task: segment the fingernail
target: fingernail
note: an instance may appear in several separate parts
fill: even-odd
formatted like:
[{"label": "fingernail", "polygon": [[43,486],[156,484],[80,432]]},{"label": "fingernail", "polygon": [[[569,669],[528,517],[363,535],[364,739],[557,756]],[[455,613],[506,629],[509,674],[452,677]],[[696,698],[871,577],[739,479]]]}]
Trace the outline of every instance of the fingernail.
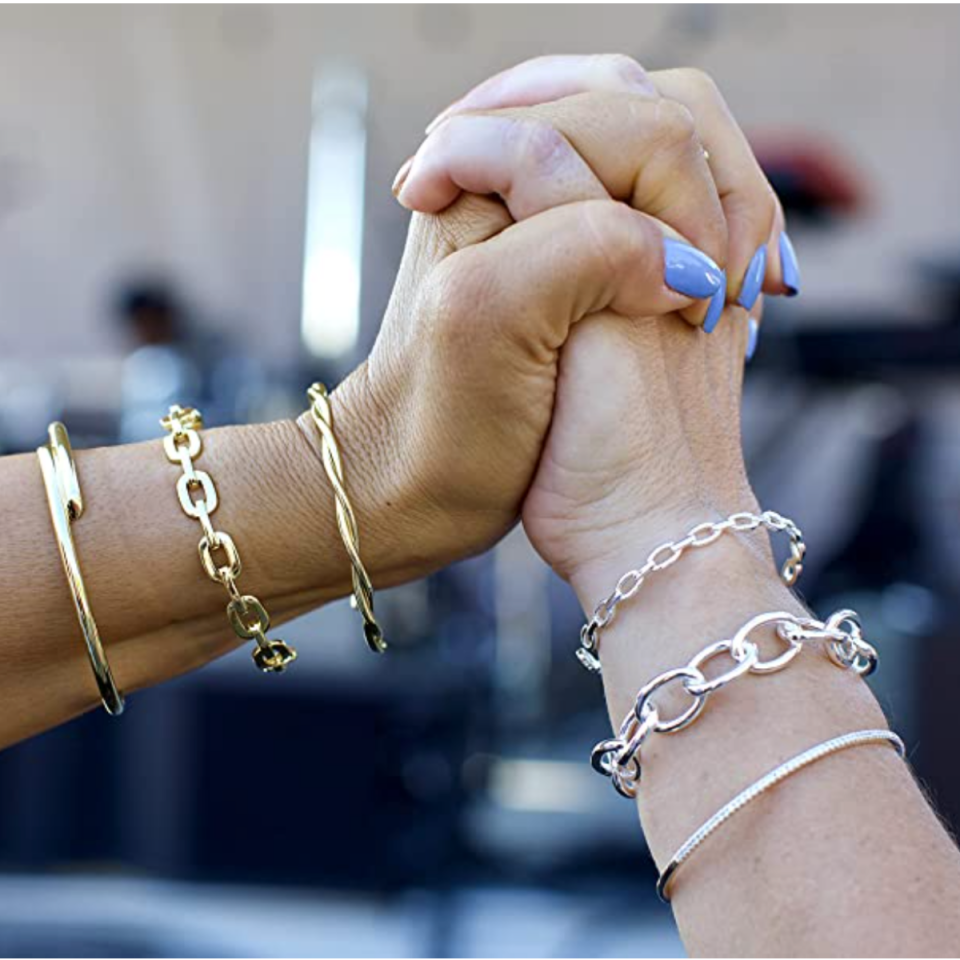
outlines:
[{"label": "fingernail", "polygon": [[691,245],[669,238],[664,238],[665,282],[668,287],[682,295],[697,299],[713,298],[718,292],[725,296],[725,277],[723,272],[711,258]]},{"label": "fingernail", "polygon": [[703,329],[708,334],[714,331],[722,316],[726,301],[726,277],[724,273],[722,276],[723,282],[720,290],[715,293],[711,299],[707,313],[704,320]]},{"label": "fingernail", "polygon": [[753,256],[744,277],[737,303],[748,311],[754,306],[762,288],[766,268],[767,256],[766,245],[759,247]]},{"label": "fingernail", "polygon": [[748,317],[748,338],[745,357],[747,362],[751,361],[756,351],[759,335],[759,325],[757,321],[754,317]]},{"label": "fingernail", "polygon": [[795,251],[787,233],[782,231],[779,240],[779,250],[781,263],[782,281],[787,290],[786,295],[791,297],[799,295],[801,283],[799,267]]},{"label": "fingernail", "polygon": [[392,185],[392,191],[395,197],[398,196],[408,176],[413,163],[414,157],[409,157],[404,163],[397,172]]}]

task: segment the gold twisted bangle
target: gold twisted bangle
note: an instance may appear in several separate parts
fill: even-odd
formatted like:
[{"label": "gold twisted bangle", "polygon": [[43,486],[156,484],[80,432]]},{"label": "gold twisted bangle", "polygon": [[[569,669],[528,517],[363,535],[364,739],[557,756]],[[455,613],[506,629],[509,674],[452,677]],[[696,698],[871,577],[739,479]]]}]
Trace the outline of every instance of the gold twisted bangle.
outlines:
[{"label": "gold twisted bangle", "polygon": [[[242,594],[236,582],[242,571],[241,559],[235,543],[229,534],[215,529],[210,518],[218,507],[219,497],[212,479],[207,472],[195,469],[193,461],[202,454],[202,442],[199,431],[203,425],[202,416],[198,410],[174,405],[159,423],[169,434],[163,438],[164,451],[170,462],[182,466],[182,472],[177,484],[177,494],[183,513],[200,523],[203,533],[198,548],[201,564],[208,577],[226,590],[230,598],[226,612],[234,633],[241,639],[256,641],[252,656],[257,668],[266,673],[281,673],[297,656],[296,650],[281,640],[268,638],[266,634],[270,627],[270,618],[262,603],[255,596]],[[215,556],[222,553],[222,563]],[[201,494],[195,498],[194,491]]]},{"label": "gold twisted bangle", "polygon": [[362,614],[364,636],[368,646],[373,652],[382,653],[388,648],[382,631],[375,617],[373,604],[374,590],[369,576],[362,562],[359,551],[359,531],[355,515],[345,487],[342,462],[333,427],[333,417],[326,387],[320,382],[313,384],[307,391],[312,419],[320,434],[322,462],[335,494],[336,521],[342,540],[350,561],[353,592],[351,603]]},{"label": "gold twisted bangle", "polygon": [[78,475],[67,430],[63,423],[55,422],[48,427],[49,443],[37,449],[52,524],[62,563],[104,709],[112,716],[119,716],[124,710],[125,702],[113,679],[86,591],[71,530],[71,523],[82,516],[84,508]]}]

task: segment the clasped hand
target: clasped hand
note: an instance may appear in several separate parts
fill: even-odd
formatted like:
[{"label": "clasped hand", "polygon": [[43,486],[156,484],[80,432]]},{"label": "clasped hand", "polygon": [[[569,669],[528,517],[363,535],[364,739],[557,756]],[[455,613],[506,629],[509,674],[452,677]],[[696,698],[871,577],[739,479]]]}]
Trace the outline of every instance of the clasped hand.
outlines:
[{"label": "clasped hand", "polygon": [[742,460],[739,412],[744,359],[761,318],[762,294],[797,293],[798,276],[779,203],[714,83],[695,69],[648,73],[626,56],[544,57],[506,71],[475,88],[434,120],[422,145],[396,176],[395,194],[414,215],[394,292],[377,342],[368,360],[336,392],[362,414],[363,441],[382,468],[375,495],[388,499],[415,544],[420,568],[427,569],[485,549],[521,518],[538,552],[587,599],[663,535],[674,536],[694,522],[756,506]]}]

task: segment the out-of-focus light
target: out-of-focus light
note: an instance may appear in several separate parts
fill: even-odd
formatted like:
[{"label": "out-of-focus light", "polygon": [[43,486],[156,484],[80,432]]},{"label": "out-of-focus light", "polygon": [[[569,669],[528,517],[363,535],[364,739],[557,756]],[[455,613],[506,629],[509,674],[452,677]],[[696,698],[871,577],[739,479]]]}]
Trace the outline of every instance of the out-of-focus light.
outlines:
[{"label": "out-of-focus light", "polygon": [[580,813],[596,810],[597,792],[584,763],[527,758],[519,759],[500,758],[494,765],[491,772],[490,792],[494,801],[503,807],[517,811],[549,813]]},{"label": "out-of-focus light", "polygon": [[367,87],[365,76],[353,68],[339,66],[318,70],[314,83],[308,178],[301,326],[303,339],[308,349],[317,357],[336,358],[348,353],[355,346],[359,332],[365,172]]}]

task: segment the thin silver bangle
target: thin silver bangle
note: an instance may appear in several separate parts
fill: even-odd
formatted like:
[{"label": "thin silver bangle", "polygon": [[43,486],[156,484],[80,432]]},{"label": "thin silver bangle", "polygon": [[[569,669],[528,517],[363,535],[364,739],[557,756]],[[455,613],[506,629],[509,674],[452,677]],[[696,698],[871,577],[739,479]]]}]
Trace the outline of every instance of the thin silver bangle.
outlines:
[{"label": "thin silver bangle", "polygon": [[900,757],[905,756],[905,745],[897,734],[888,730],[877,729],[852,732],[821,743],[788,760],[771,771],[740,793],[700,826],[676,852],[660,875],[657,884],[657,894],[663,902],[668,903],[670,899],[667,888],[676,871],[709,836],[745,806],[792,774],[831,754],[850,747],[865,744],[887,742],[895,748]]}]

